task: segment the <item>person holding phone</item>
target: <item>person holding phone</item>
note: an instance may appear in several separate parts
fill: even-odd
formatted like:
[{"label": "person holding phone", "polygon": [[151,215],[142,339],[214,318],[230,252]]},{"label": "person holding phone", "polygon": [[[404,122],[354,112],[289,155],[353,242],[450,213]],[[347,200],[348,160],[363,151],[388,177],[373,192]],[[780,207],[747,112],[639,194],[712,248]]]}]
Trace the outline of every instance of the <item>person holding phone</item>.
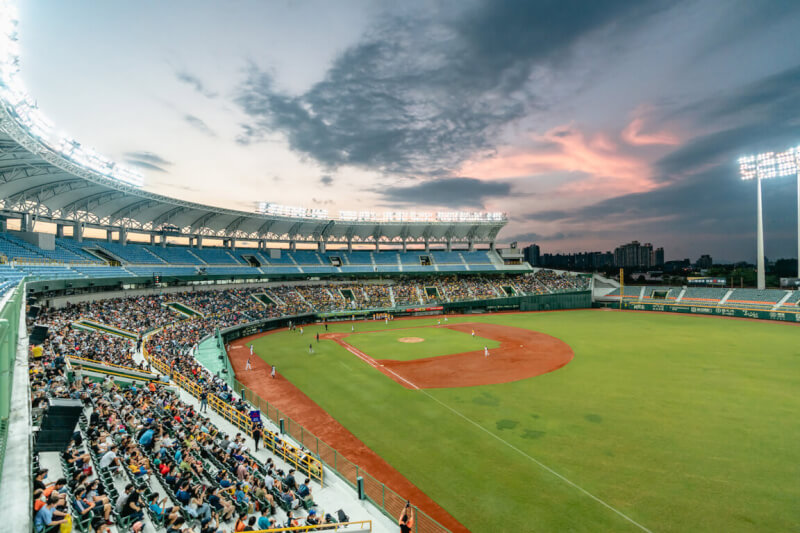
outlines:
[{"label": "person holding phone", "polygon": [[399,519],[400,533],[411,533],[414,523],[414,513],[409,501],[408,500],[405,507],[403,510]]}]

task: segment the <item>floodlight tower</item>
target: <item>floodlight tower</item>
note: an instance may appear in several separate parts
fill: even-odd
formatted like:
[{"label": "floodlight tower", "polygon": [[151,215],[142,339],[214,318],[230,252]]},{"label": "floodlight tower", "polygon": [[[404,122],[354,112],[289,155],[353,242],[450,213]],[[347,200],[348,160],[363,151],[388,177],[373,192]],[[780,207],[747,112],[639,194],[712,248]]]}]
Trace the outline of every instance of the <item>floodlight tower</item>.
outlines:
[{"label": "floodlight tower", "polygon": [[746,156],[739,159],[740,175],[743,180],[756,179],[757,183],[757,288],[762,291],[765,287],[765,278],[762,205],[762,192],[761,183],[762,179],[768,179],[776,177],[793,175],[797,176],[798,231],[798,277],[800,277],[800,146],[779,153],[767,152],[752,156]]}]

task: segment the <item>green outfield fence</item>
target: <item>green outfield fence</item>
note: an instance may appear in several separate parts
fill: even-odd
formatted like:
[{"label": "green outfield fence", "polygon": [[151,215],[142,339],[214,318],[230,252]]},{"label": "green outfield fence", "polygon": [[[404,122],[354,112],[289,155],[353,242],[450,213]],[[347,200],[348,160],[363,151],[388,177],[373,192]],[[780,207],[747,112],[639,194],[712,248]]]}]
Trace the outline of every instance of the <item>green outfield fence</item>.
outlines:
[{"label": "green outfield fence", "polygon": [[[335,472],[353,488],[357,488],[357,478],[363,478],[365,497],[392,519],[398,519],[406,504],[407,500],[351,461],[300,424],[295,421],[238,381],[234,379],[234,390],[255,407],[259,409],[263,415],[279,426],[282,419],[285,432],[323,462],[327,467]],[[414,531],[418,533],[449,533],[449,530],[414,505],[415,515]]]},{"label": "green outfield fence", "polygon": [[24,310],[21,307],[25,285],[23,281],[14,289],[0,312],[0,475],[1,477],[4,459],[10,410],[14,367],[16,358],[19,330],[19,320]]},{"label": "green outfield fence", "polygon": [[[622,310],[649,311],[679,313],[712,316],[734,317],[800,323],[800,311],[784,310],[779,311],[751,309],[726,305],[705,305],[665,302],[661,303],[647,302],[622,302]],[[596,307],[616,309],[620,309],[620,302],[598,302]]]}]

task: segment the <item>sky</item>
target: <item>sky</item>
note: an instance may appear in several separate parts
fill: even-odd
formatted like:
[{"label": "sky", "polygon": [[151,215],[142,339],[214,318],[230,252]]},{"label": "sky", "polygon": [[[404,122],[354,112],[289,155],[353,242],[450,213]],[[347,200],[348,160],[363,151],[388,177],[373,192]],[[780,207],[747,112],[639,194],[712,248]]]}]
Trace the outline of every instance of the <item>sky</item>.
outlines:
[{"label": "sky", "polygon": [[[507,212],[510,220],[499,241],[540,244],[543,252],[606,251],[634,239],[664,247],[667,259],[696,258],[706,253],[721,261],[755,260],[755,183],[738,180],[737,157],[765,150],[782,150],[800,144],[800,47],[795,39],[800,22],[800,2],[717,0],[665,1],[532,1],[478,0],[380,2],[346,1],[76,1],[27,0],[19,5],[22,80],[44,114],[71,137],[145,173],[147,190],[187,200],[252,211],[257,201],[339,210],[482,210]],[[797,257],[797,184],[792,178],[764,182],[766,253],[769,258]]]}]

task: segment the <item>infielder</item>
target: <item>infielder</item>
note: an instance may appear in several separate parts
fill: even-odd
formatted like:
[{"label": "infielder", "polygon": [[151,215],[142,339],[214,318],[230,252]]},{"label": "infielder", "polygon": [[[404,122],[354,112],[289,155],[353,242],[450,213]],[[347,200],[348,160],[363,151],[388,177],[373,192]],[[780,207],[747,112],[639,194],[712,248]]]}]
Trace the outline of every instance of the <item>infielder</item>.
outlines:
[{"label": "infielder", "polygon": [[487,346],[485,346],[484,349],[484,355],[485,357],[489,357],[489,350]]},{"label": "infielder", "polygon": [[246,370],[251,370],[252,368],[250,358],[248,358],[246,362]]}]

